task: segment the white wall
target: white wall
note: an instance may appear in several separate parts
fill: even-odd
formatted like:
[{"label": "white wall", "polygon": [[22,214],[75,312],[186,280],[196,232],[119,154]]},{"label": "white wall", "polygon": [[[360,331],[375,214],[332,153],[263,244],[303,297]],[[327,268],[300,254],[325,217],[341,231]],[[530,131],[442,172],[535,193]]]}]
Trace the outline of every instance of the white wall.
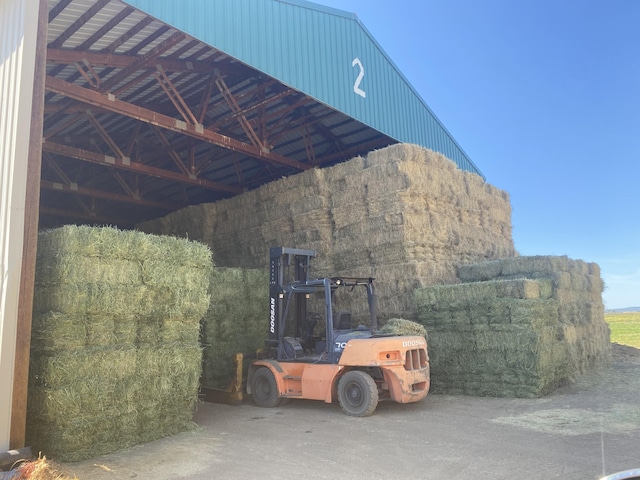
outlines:
[{"label": "white wall", "polygon": [[22,258],[29,137],[36,50],[38,0],[0,0],[0,453],[9,449],[18,306]]}]

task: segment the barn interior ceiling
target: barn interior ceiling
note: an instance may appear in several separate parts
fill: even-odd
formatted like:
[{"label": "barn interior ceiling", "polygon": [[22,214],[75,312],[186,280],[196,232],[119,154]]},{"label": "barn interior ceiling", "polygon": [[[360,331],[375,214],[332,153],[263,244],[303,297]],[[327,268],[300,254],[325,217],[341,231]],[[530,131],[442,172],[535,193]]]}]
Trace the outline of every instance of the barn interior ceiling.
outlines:
[{"label": "barn interior ceiling", "polygon": [[70,223],[120,226],[128,229],[140,222],[192,205],[234,196],[268,182],[315,167],[331,165],[397,141],[240,62],[212,47],[117,0],[49,0],[49,13],[40,210],[40,227],[48,228]]}]

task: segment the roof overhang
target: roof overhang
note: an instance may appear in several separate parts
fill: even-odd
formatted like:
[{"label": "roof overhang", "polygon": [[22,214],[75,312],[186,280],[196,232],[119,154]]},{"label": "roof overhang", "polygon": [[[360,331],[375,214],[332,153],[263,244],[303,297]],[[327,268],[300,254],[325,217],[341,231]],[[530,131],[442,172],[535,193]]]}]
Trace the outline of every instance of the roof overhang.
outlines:
[{"label": "roof overhang", "polygon": [[392,138],[238,60],[205,43],[118,0],[49,0],[49,17],[40,218],[42,228],[69,223],[109,224],[127,227],[190,205],[219,200],[257,187],[272,180],[312,168],[333,164],[396,142]]}]

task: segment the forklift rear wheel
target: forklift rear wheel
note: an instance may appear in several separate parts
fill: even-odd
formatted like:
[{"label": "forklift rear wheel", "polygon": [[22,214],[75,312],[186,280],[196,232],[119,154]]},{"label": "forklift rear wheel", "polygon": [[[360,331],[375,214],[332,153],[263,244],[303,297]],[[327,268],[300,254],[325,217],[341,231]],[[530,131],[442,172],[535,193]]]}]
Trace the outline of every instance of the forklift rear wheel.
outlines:
[{"label": "forklift rear wheel", "polygon": [[370,416],[375,410],[378,403],[378,391],[376,383],[370,375],[365,372],[357,370],[353,370],[345,374],[340,380],[338,384],[338,397],[339,403],[343,410],[347,415],[361,417]]},{"label": "forklift rear wheel", "polygon": [[281,403],[281,399],[278,396],[277,384],[273,373],[266,367],[261,367],[254,372],[252,380],[252,393],[254,402],[257,406],[269,408],[277,406]]}]

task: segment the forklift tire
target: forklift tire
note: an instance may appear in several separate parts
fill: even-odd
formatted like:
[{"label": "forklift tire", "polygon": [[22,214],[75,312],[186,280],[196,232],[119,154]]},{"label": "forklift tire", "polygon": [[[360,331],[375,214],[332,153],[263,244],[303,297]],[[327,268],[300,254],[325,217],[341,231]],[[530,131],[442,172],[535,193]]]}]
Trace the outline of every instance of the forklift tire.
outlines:
[{"label": "forklift tire", "polygon": [[266,367],[259,367],[254,373],[252,379],[252,394],[254,403],[258,406],[267,408],[271,408],[277,406],[281,403],[281,398],[278,397],[278,391],[275,378],[272,372]]},{"label": "forklift tire", "polygon": [[348,371],[339,381],[338,386],[338,398],[340,406],[347,415],[359,417],[363,417],[371,415],[376,409],[378,402],[378,389],[376,384],[372,377],[365,372],[357,370]]}]

